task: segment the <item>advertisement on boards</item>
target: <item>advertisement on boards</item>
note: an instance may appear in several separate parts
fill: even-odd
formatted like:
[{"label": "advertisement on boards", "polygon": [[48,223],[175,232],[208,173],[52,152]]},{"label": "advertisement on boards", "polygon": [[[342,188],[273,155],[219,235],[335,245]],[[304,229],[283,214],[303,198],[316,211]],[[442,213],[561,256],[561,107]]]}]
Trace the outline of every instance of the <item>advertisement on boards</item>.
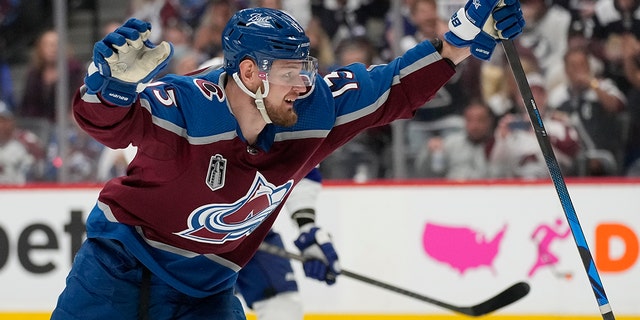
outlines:
[{"label": "advertisement on boards", "polygon": [[[456,305],[473,305],[494,295],[516,282],[523,281],[530,283],[531,291],[526,297],[500,310],[496,314],[521,315],[598,316],[597,304],[557,195],[551,183],[394,184],[334,185],[328,183],[319,198],[317,223],[331,232],[343,268]],[[0,189],[0,288],[0,313],[51,312],[62,289],[74,255],[84,238],[84,220],[95,203],[99,188],[22,188],[18,189]],[[640,183],[577,183],[568,185],[571,197],[607,294],[617,315],[640,318],[639,290],[640,286],[639,252],[640,218],[638,200]],[[293,262],[307,314],[452,314],[447,310],[343,276],[332,286],[306,279],[299,263]],[[282,234],[288,250],[298,253],[293,244],[298,232],[284,210],[273,227]]]}]

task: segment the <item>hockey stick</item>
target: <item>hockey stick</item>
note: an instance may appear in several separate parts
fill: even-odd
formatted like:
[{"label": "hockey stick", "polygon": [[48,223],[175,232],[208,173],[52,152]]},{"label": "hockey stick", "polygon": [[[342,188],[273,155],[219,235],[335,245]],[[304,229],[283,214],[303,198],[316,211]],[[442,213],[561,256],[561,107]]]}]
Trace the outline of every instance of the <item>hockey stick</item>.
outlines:
[{"label": "hockey stick", "polygon": [[[399,287],[355,273],[344,268],[340,271],[342,275],[407,296],[462,314],[475,317],[484,315],[490,313],[508,305],[522,298],[527,295],[530,289],[529,285],[525,282],[519,282],[513,285],[491,298],[478,304],[471,306],[455,306]],[[289,252],[277,246],[269,244],[263,242],[260,246],[259,250],[284,258],[291,259],[303,262],[306,259],[300,255]]]},{"label": "hockey stick", "polygon": [[590,283],[598,304],[600,312],[604,320],[614,320],[615,318],[607,297],[601,280],[574,208],[549,138],[543,124],[542,116],[539,112],[522,66],[515,46],[512,40],[503,40],[502,45],[528,113],[549,172],[571,230]]}]

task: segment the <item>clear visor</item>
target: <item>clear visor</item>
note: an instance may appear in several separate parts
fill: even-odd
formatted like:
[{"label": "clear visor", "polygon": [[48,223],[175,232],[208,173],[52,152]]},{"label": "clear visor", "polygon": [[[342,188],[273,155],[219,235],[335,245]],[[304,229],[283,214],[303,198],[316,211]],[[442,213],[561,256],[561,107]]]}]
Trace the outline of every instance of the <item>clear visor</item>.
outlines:
[{"label": "clear visor", "polygon": [[263,62],[259,75],[263,80],[267,80],[269,83],[277,85],[294,86],[302,86],[310,88],[314,85],[318,68],[318,60],[314,57],[308,57],[307,59],[297,60],[288,60],[280,59],[274,60],[269,64]]}]

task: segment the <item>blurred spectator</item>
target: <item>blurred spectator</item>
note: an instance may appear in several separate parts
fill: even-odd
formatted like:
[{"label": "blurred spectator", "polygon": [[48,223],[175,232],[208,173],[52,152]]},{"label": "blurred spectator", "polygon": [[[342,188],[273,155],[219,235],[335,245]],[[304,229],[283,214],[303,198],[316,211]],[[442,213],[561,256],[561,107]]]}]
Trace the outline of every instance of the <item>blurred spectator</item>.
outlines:
[{"label": "blurred spectator", "polygon": [[178,47],[178,50],[182,50],[180,48],[188,47],[192,47],[193,35],[193,31],[191,27],[184,22],[180,21],[176,21],[170,23],[166,25],[162,35],[162,40],[171,42],[174,46],[174,52]]},{"label": "blurred spectator", "polygon": [[238,9],[233,1],[229,0],[211,0],[208,5],[202,17],[199,25],[195,30],[193,42],[193,48],[204,55],[207,59],[219,56],[221,55],[222,45],[221,47],[222,32],[227,22],[236,11]]},{"label": "blurred spectator", "polygon": [[[507,114],[521,114],[524,110],[518,107],[521,100],[521,96],[511,70],[506,60],[499,60],[486,63],[482,66],[481,74],[482,96],[493,112],[498,119]],[[515,44],[523,70],[526,74],[535,73],[539,73],[540,71],[536,58],[530,49],[522,47],[517,42]]]},{"label": "blurred spectator", "polygon": [[48,163],[45,174],[46,181],[57,181],[59,172],[62,165],[66,165],[68,175],[67,182],[96,182],[98,162],[104,146],[86,133],[84,130],[80,129],[74,117],[70,114],[68,122],[68,126],[64,132],[68,145],[68,149],[66,154],[61,154],[60,147],[56,135],[53,135],[47,146],[47,157]]},{"label": "blurred spectator", "polygon": [[253,1],[252,2],[252,6],[257,7],[264,7],[276,9],[280,10],[284,10],[283,5],[283,1],[281,0],[255,0]]},{"label": "blurred spectator", "polygon": [[0,54],[1,58],[6,60],[9,64],[27,62],[28,53],[28,49],[33,43],[39,34],[47,28],[52,27],[53,20],[52,9],[52,1],[48,0],[11,0],[11,1],[0,1]]},{"label": "blurred spectator", "polygon": [[311,3],[311,12],[313,16],[317,17],[321,23],[322,27],[331,38],[335,48],[342,40],[354,37],[365,36],[378,48],[383,45],[384,29],[384,19],[390,7],[389,1],[381,0],[313,0]]},{"label": "blurred spectator", "polygon": [[176,24],[174,23],[182,24],[184,23],[192,29],[198,26],[207,7],[209,0],[165,0],[170,3],[171,3],[175,13],[173,15],[177,21],[169,21],[169,24]]},{"label": "blurred spectator", "polygon": [[[54,123],[56,118],[56,87],[59,80],[59,71],[57,65],[58,46],[59,40],[57,31],[53,30],[46,30],[38,39],[33,49],[31,62],[30,62],[24,89],[24,94],[21,102],[16,110],[16,116],[20,118],[36,118],[47,119],[50,123]],[[86,72],[85,66],[77,60],[71,51],[66,53],[68,62],[69,88],[69,97],[72,97],[74,92],[79,86],[83,84],[83,79]]]},{"label": "blurred spectator", "polygon": [[623,64],[623,42],[627,35],[632,35],[637,38],[640,37],[640,0],[601,0],[596,3],[595,12],[592,21],[591,40],[590,49],[592,54],[601,59],[604,63],[604,77],[611,79],[615,82],[617,87],[626,95],[631,86],[625,75]]},{"label": "blurred spectator", "polygon": [[[495,133],[495,143],[490,156],[492,175],[497,178],[509,178],[540,179],[549,177],[548,169],[534,131],[526,112],[524,104],[521,99],[519,105],[522,110],[520,114],[506,114],[499,120]],[[560,168],[565,175],[573,175],[576,160],[580,150],[580,145],[578,133],[569,122],[567,118],[562,116],[547,108],[547,94],[543,77],[536,73],[529,73],[527,77],[538,111],[543,119],[544,125]]]},{"label": "blurred spectator", "polygon": [[[11,78],[11,70],[8,63],[3,59],[2,54],[0,54],[0,100],[4,101],[8,109],[14,111],[16,106],[15,103],[13,87],[13,81]],[[0,51],[2,48],[0,45]]]},{"label": "blurred spectator", "polygon": [[359,24],[365,27],[365,35],[376,49],[378,51],[382,50],[385,44],[384,38],[385,32],[385,20],[391,7],[391,2],[387,0],[361,0],[359,8],[356,11],[356,18]]},{"label": "blurred spectator", "polygon": [[[399,9],[399,13],[389,9],[385,20],[384,47],[381,51],[381,56],[386,62],[391,60],[396,56],[395,47],[396,45],[399,52],[403,50],[400,47],[400,39],[406,36],[412,35],[416,33],[416,27],[411,20],[411,7],[416,0],[402,0]],[[396,23],[402,30],[396,30]],[[400,22],[396,21],[398,19],[402,20]],[[395,38],[399,35],[399,39]],[[459,9],[459,5],[458,7],[455,9]]]},{"label": "blurred spectator", "polygon": [[599,0],[546,0],[553,4],[561,6],[566,9],[570,12],[572,17],[572,21],[583,24],[587,23],[591,19],[594,14],[596,9],[595,5]]},{"label": "blurred spectator", "polygon": [[[590,50],[591,41],[588,35],[589,31],[587,28],[589,21],[582,21],[574,20],[571,25],[568,36],[567,45],[567,50],[578,48],[587,52],[591,51]],[[554,74],[546,79],[546,86],[548,90],[552,90],[558,85],[567,81],[564,69],[564,60],[554,69]],[[589,57],[590,66],[593,74],[598,75],[602,75],[604,71],[604,62],[592,53]]]},{"label": "blurred spectator", "polygon": [[14,111],[16,106],[15,101],[13,87],[13,81],[11,78],[11,70],[9,67],[9,48],[15,46],[8,42],[4,33],[9,31],[11,25],[16,23],[17,17],[19,13],[19,7],[20,1],[10,2],[8,3],[3,2],[0,6],[0,34],[3,34],[0,37],[0,100],[4,101],[9,110]]},{"label": "blurred spectator", "polygon": [[208,58],[205,54],[194,49],[192,45],[193,41],[193,30],[185,23],[176,21],[175,23],[171,23],[165,27],[162,41],[163,40],[171,42],[173,45],[174,51],[173,56],[169,63],[168,67],[157,75],[157,79],[169,73],[181,74],[185,74],[193,71]]},{"label": "blurred spectator", "polygon": [[494,142],[493,138],[495,118],[491,109],[480,101],[472,101],[464,110],[465,130],[448,135],[444,138],[438,137],[431,138],[418,154],[415,164],[415,177],[442,177],[457,180],[480,179],[490,178],[489,155]]},{"label": "blurred spectator", "polygon": [[[103,145],[78,128],[73,116],[68,118],[68,128],[65,132],[68,142],[68,154],[61,156],[57,136],[53,130],[56,116],[55,97],[58,78],[57,63],[58,39],[56,31],[50,30],[44,33],[34,49],[34,62],[29,75],[25,92],[23,116],[18,119],[21,126],[30,130],[38,135],[39,141],[27,143],[38,161],[36,168],[30,176],[30,181],[58,181],[58,172],[63,163],[66,162],[69,182],[96,182],[96,164]],[[83,83],[83,79],[86,73],[86,67],[69,52],[69,83],[70,97]],[[107,21],[102,26],[101,32],[105,35],[119,27],[122,22],[114,21]],[[24,135],[24,142],[34,140],[28,135]],[[28,89],[36,86],[41,83],[42,89]],[[38,110],[37,105],[43,106]]]},{"label": "blurred spectator", "polygon": [[37,134],[27,128],[21,127],[19,122],[16,122],[16,128],[14,134],[15,139],[19,141],[25,147],[27,151],[33,158],[34,162],[27,174],[27,182],[31,182],[44,181],[44,178],[47,165],[46,152],[46,142],[41,140]]},{"label": "blurred spectator", "polygon": [[111,20],[104,22],[101,27],[101,36],[105,36],[110,33],[114,31],[123,24],[123,22],[119,20]]},{"label": "blurred spectator", "polygon": [[165,5],[166,1],[164,0],[131,0],[129,8],[129,15],[131,16],[151,23],[154,30],[149,40],[156,44],[159,41],[162,34],[162,30],[165,21],[160,13]]},{"label": "blurred spectator", "polygon": [[411,48],[420,42],[431,39],[443,33],[442,30],[448,30],[447,24],[447,20],[443,20],[439,15],[437,9],[437,0],[413,0],[410,5],[409,21],[415,28],[414,32],[408,32],[400,41],[400,49],[404,52]]},{"label": "blurred spectator", "polygon": [[330,68],[333,68],[336,60],[334,49],[330,38],[322,27],[318,18],[316,17],[312,17],[306,29],[306,33],[310,40],[310,55],[316,57],[318,60],[319,66],[318,71],[321,75],[325,75],[329,72]]},{"label": "blurred spectator", "polygon": [[162,40],[170,41],[166,29],[170,27],[188,30],[190,34],[200,25],[206,12],[211,6],[211,2],[221,0],[133,0],[129,8],[130,16],[143,20],[148,21],[152,24],[154,32],[152,32],[150,40],[154,43],[158,43]]},{"label": "blurred spectator", "polygon": [[[462,114],[463,109],[469,102],[471,98],[479,96],[479,77],[481,62],[476,59],[469,59],[457,65],[456,70],[456,75],[449,80],[436,94],[430,101],[417,110],[413,118],[407,122],[406,131],[408,158],[410,164],[414,162],[418,153],[431,137],[444,137],[449,134],[464,130],[464,120]],[[416,33],[402,38],[401,45],[403,52],[419,42],[436,38],[444,39],[444,32],[448,31],[447,22],[439,16],[436,0],[414,0],[410,8],[410,15],[411,21],[416,27]]]},{"label": "blurred spectator", "polygon": [[584,49],[574,48],[567,52],[564,59],[566,77],[568,81],[555,88],[549,95],[549,107],[566,114],[578,131],[584,148],[585,163],[581,166],[579,174],[588,176],[615,175],[619,173],[623,155],[623,133],[621,129],[620,116],[625,109],[626,98],[611,79],[598,79],[591,70],[589,62],[589,55]]},{"label": "blurred spectator", "polygon": [[456,13],[460,8],[465,6],[466,2],[465,0],[437,0],[438,8],[438,12],[441,19],[448,21],[454,13]]},{"label": "blurred spectator", "polygon": [[[155,31],[151,33],[157,35],[157,42],[164,40],[170,42],[173,46],[173,56],[169,63],[168,67],[161,71],[155,78],[159,78],[169,73],[184,74],[188,72],[193,71],[202,63],[206,60],[206,57],[193,49],[193,30],[188,19],[200,18],[198,12],[203,13],[207,1],[199,0],[138,0],[132,2],[130,8],[133,12],[133,16],[151,22]],[[103,25],[102,32],[102,38],[123,24],[119,21],[108,21]],[[151,21],[155,21],[161,25],[160,32],[156,31],[156,25]],[[150,16],[159,11],[161,15]]]},{"label": "blurred spectator", "polygon": [[294,17],[306,30],[309,23],[311,19],[311,5],[310,0],[254,0],[250,2],[252,7],[264,7],[282,10],[288,13]]},{"label": "blurred spectator", "polygon": [[15,138],[16,122],[13,114],[4,102],[0,101],[0,184],[6,185],[9,184],[16,184],[18,185],[25,184],[27,180],[27,176],[33,165],[34,159],[23,144]]},{"label": "blurred spectator", "polygon": [[353,36],[360,36],[364,35],[366,31],[364,27],[358,23],[354,13],[359,4],[357,0],[315,0],[311,2],[311,11],[313,16],[318,18],[321,24],[322,29],[330,36],[334,47],[343,39]]},{"label": "blurred spectator", "polygon": [[363,36],[358,36],[346,39],[339,43],[335,50],[335,53],[337,57],[336,65],[331,69],[336,69],[354,63],[362,63],[369,66],[380,62],[375,48],[368,38]]},{"label": "blurred spectator", "polygon": [[185,75],[206,67],[213,65],[221,65],[223,61],[219,58],[215,58],[204,61],[204,57],[201,53],[194,50],[190,48],[184,48],[187,50],[183,50],[176,54],[175,52],[166,70],[162,74],[168,73]]},{"label": "blurred spectator", "polygon": [[[390,125],[367,129],[337,150],[324,161],[320,169],[324,178],[331,179],[354,179],[361,181],[385,177],[391,170],[391,150],[390,146],[391,138]],[[366,66],[372,65],[374,61],[378,60],[377,53],[372,43],[364,35],[343,40],[336,49],[337,61],[338,66],[344,66],[354,63],[362,63]],[[336,70],[340,68],[335,65]]]},{"label": "blurred spectator", "polygon": [[627,107],[628,113],[627,134],[624,139],[626,144],[623,173],[629,176],[640,176],[640,42],[634,35],[626,35],[623,41],[623,57],[625,74],[627,79],[631,85],[631,89],[629,90]]},{"label": "blurred spectator", "polygon": [[126,171],[129,165],[135,156],[138,148],[130,144],[126,149],[113,149],[106,147],[103,149],[99,158],[97,166],[97,182],[106,182],[112,178],[126,175]]},{"label": "blurred spectator", "polygon": [[[569,31],[571,26],[572,18],[570,12],[566,9],[547,0],[520,0],[523,14],[526,24],[521,35],[515,41],[520,45],[531,50],[537,60],[542,74],[548,83],[558,83],[554,78],[562,75],[563,71],[562,64],[562,59],[567,48]],[[549,87],[546,89],[553,89]]]}]

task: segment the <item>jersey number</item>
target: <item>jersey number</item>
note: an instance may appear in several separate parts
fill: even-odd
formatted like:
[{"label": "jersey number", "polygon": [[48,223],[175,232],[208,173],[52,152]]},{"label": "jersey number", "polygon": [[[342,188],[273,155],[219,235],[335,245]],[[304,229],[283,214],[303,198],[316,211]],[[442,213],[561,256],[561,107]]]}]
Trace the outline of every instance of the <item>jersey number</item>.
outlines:
[{"label": "jersey number", "polygon": [[328,84],[331,89],[333,98],[335,98],[340,96],[346,92],[350,90],[355,90],[359,89],[359,83],[355,80],[353,72],[340,70],[341,71],[335,71],[328,74],[324,77],[324,81]]}]

